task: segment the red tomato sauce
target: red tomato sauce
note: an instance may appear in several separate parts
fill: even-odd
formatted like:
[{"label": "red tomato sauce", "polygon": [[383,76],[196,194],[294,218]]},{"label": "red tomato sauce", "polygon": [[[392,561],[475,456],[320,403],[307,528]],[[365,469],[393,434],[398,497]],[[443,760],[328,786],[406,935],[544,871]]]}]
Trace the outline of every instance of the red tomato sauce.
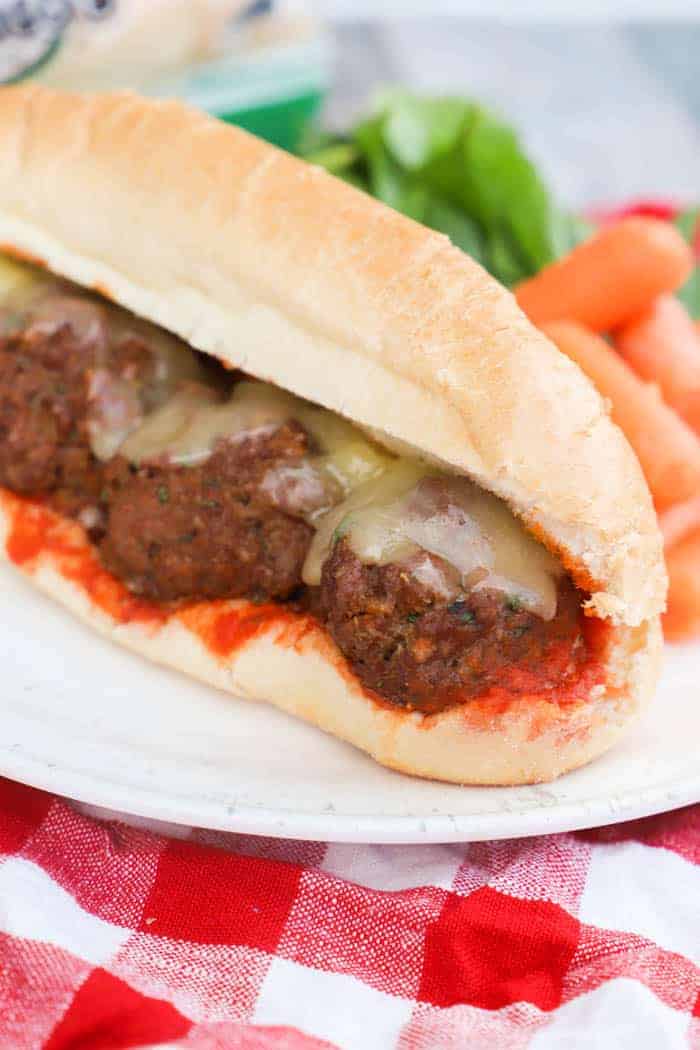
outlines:
[{"label": "red tomato sauce", "polygon": [[275,628],[277,642],[295,648],[303,638],[315,632],[321,633],[320,625],[312,616],[274,603],[255,605],[248,602],[241,602],[234,606],[228,601],[208,601],[187,606],[180,609],[177,615],[187,628],[195,632],[213,654],[222,659],[229,657],[234,652],[253,639]]},{"label": "red tomato sauce", "polygon": [[[210,652],[219,659],[225,659],[257,637],[275,630],[275,643],[297,649],[307,642],[318,648],[355,689],[359,684],[349,664],[337,649],[324,628],[312,614],[273,603],[210,601],[164,606],[133,595],[123,583],[103,568],[81,525],[61,517],[39,502],[24,499],[2,490],[0,498],[10,525],[5,547],[10,561],[27,572],[33,572],[46,555],[60,574],[84,590],[97,607],[119,624],[139,623],[155,631],[174,617],[199,637]],[[436,696],[434,713],[458,704],[471,710],[478,719],[498,717],[518,698],[537,697],[563,707],[589,700],[591,688],[605,683],[604,662],[611,636],[610,626],[593,617],[583,617],[583,626],[587,653],[567,688],[547,689],[546,682],[559,664],[565,665],[571,658],[570,646],[564,643],[545,666],[512,666],[503,685],[465,703],[458,693]],[[396,704],[365,688],[365,695],[383,706],[396,710]]]},{"label": "red tomato sauce", "polygon": [[546,699],[550,698],[563,706],[579,703],[588,699],[592,688],[605,684],[605,671],[604,662],[611,638],[610,626],[596,618],[581,616],[581,625],[587,651],[579,661],[576,675],[571,678],[565,687],[557,686],[556,690],[547,687],[547,682],[557,670],[563,671],[573,655],[569,641],[563,642],[552,651],[547,662],[539,666],[528,665],[524,666],[514,665],[509,670],[503,685],[489,691],[488,697],[501,697],[505,700],[513,696],[540,695]]},{"label": "red tomato sauce", "polygon": [[[458,688],[437,694],[430,705],[422,705],[421,710],[428,715],[438,714],[450,707],[460,706],[464,709],[471,728],[489,727],[489,723],[506,713],[513,703],[522,700],[538,700],[564,708],[590,701],[592,688],[606,684],[605,660],[612,635],[609,625],[599,620],[582,616],[582,628],[586,645],[586,653],[578,655],[576,671],[563,685],[561,679],[553,687],[552,682],[557,680],[557,671],[562,671],[573,658],[570,641],[565,641],[548,653],[548,660],[535,664],[515,664],[502,672],[502,684],[486,688],[483,693],[464,695]],[[373,698],[386,704],[386,700],[372,693]]]},{"label": "red tomato sauce", "polygon": [[136,597],[119,581],[102,567],[82,528],[76,523],[65,520],[40,503],[23,499],[3,491],[2,504],[11,521],[6,546],[7,553],[12,562],[26,571],[35,569],[41,556],[48,555],[62,576],[81,587],[101,610],[121,624],[136,622],[160,626],[168,617],[168,609]]},{"label": "red tomato sauce", "polygon": [[30,573],[36,569],[42,556],[48,556],[62,576],[82,588],[99,608],[119,624],[138,623],[157,628],[176,617],[190,630],[197,634],[212,653],[222,659],[273,627],[279,628],[277,641],[295,648],[304,637],[314,632],[321,634],[320,624],[311,616],[273,603],[257,605],[247,602],[208,601],[176,605],[164,605],[142,599],[132,594],[124,584],[102,567],[96,553],[80,525],[61,517],[39,502],[27,500],[3,491],[1,495],[3,507],[11,523],[5,546],[8,556],[15,565]]}]

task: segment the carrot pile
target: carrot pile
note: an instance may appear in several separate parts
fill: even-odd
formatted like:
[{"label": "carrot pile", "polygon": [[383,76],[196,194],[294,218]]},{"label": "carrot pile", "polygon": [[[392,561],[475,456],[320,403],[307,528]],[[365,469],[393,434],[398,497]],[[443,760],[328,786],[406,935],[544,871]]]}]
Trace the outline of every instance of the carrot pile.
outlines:
[{"label": "carrot pile", "polygon": [[684,283],[694,266],[693,252],[675,226],[661,219],[634,216],[609,224],[566,256],[517,286],[514,293],[522,309],[568,357],[575,361],[610,403],[612,417],[625,433],[640,462],[654,500],[664,540],[671,588],[663,627],[668,638],[679,639],[700,634],[700,327],[673,293]]}]

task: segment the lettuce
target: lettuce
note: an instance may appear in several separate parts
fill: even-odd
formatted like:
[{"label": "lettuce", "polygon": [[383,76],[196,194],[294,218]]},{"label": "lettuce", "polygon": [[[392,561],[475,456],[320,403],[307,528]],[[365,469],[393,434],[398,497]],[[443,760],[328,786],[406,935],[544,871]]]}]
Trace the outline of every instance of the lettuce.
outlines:
[{"label": "lettuce", "polygon": [[377,97],[372,114],[345,136],[328,138],[305,153],[306,158],[360,187],[397,210],[441,232],[508,286],[533,274],[587,236],[591,228],[557,208],[546,185],[524,151],[514,130],[477,103],[453,97],[423,97],[395,88]]},{"label": "lettuce", "polygon": [[[689,278],[677,294],[686,307],[693,318],[700,319],[700,266],[696,265]],[[700,208],[694,207],[680,212],[674,222],[684,236],[692,245],[695,241],[696,233],[700,219]]]}]

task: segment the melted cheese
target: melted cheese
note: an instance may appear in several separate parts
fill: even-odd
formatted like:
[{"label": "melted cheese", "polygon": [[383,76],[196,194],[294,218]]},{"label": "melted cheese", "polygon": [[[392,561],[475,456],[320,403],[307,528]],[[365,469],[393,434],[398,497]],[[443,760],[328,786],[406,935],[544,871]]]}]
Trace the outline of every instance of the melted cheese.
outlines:
[{"label": "melted cheese", "polygon": [[41,291],[45,287],[53,282],[53,278],[37,268],[0,256],[0,301],[2,308],[0,315],[0,334],[12,327],[18,317]]},{"label": "melted cheese", "polygon": [[[335,540],[349,531],[355,520],[368,510],[372,512],[389,505],[408,493],[427,472],[427,468],[414,460],[394,460],[390,467],[378,477],[355,488],[344,501],[335,507],[320,520],[303,568],[303,581],[309,585],[317,586],[320,582],[323,564],[328,556]],[[364,550],[357,555],[369,554],[369,560],[373,560],[370,550]]]},{"label": "melted cheese", "polygon": [[[401,461],[377,482],[361,488],[323,519],[304,567],[304,581],[310,584],[319,584],[323,565],[337,537],[346,536],[355,554],[366,564],[404,563],[412,571],[416,565],[416,575],[425,577],[429,570],[420,552],[431,553],[456,570],[453,580],[453,596],[469,591],[496,590],[516,599],[529,610],[547,621],[555,616],[557,604],[557,583],[563,571],[557,560],[529,534],[504,503],[466,479],[437,474],[416,463]],[[444,591],[449,575],[441,574],[440,589]]]},{"label": "melted cheese", "polygon": [[175,450],[186,442],[186,436],[197,416],[210,407],[217,405],[219,400],[214,390],[201,384],[186,383],[162,405],[149,414],[140,426],[132,431],[119,447],[119,453],[137,465],[147,461],[158,460],[166,456],[170,458]]},{"label": "melted cheese", "polygon": [[[14,327],[30,324],[32,328],[51,332],[68,323],[77,340],[94,349],[96,364],[88,376],[89,419],[88,428],[92,451],[101,461],[107,461],[118,451],[129,434],[142,423],[144,416],[158,406],[164,404],[183,383],[202,380],[203,372],[198,355],[173,335],[70,283],[31,266],[0,257],[0,299],[4,315],[0,320],[0,331],[11,331]],[[117,375],[110,367],[110,348],[132,339],[142,341],[152,354],[147,378],[138,378],[131,374]]]},{"label": "melted cheese", "polygon": [[340,487],[341,493],[347,495],[358,486],[381,474],[394,458],[367,438],[357,427],[338,415],[265,383],[245,380],[235,386],[232,400],[240,405],[254,406],[261,412],[268,412],[270,421],[275,415],[279,423],[296,419],[312,437],[315,448],[309,458],[316,470],[327,475],[328,479]]},{"label": "melted cheese", "polygon": [[[382,472],[392,457],[377,448],[353,425],[329,412],[265,383],[244,379],[235,385],[229,398],[223,402],[211,389],[202,386],[183,389],[158,410],[149,415],[142,425],[130,435],[121,447],[120,452],[136,464],[155,459],[165,459],[174,465],[191,466],[201,464],[210,456],[220,440],[235,441],[272,430],[291,420],[298,420],[312,437],[315,448],[302,467],[293,468],[297,475],[301,513],[309,514],[313,518],[363,483]],[[268,471],[262,486],[272,493],[291,480],[289,464]],[[325,499],[317,493],[312,499],[309,493],[320,484],[329,495]]]},{"label": "melted cheese", "polygon": [[17,262],[6,257],[0,256],[0,297],[3,301],[21,286],[27,287],[32,284],[36,284],[41,278],[41,271],[22,263]]}]

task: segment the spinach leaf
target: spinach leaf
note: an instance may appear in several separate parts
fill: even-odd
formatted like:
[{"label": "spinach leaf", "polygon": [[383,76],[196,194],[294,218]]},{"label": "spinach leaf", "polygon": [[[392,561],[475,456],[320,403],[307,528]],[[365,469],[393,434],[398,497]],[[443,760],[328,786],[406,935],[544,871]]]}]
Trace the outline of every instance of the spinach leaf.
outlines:
[{"label": "spinach leaf", "polygon": [[423,219],[424,223],[434,229],[447,235],[453,243],[463,251],[476,259],[484,265],[487,265],[487,255],[484,237],[479,226],[466,213],[450,203],[434,192],[429,198]]},{"label": "spinach leaf", "polygon": [[687,281],[677,293],[678,298],[683,302],[692,317],[697,320],[700,320],[700,268],[697,264]]},{"label": "spinach leaf", "polygon": [[697,227],[700,220],[700,206],[694,206],[681,211],[675,218],[674,223],[688,242],[692,244]]},{"label": "spinach leaf", "polygon": [[529,275],[529,269],[520,256],[513,238],[505,227],[494,227],[488,234],[488,252],[486,265],[490,272],[500,281],[507,286],[511,286]]},{"label": "spinach leaf", "polygon": [[556,208],[546,187],[512,129],[480,105],[468,100],[451,97],[423,97],[395,87],[376,97],[372,113],[345,136],[322,136],[303,155],[411,217],[447,235],[459,248],[473,256],[509,287],[528,276],[570,249],[590,231],[584,222]]},{"label": "spinach leaf", "polygon": [[324,167],[332,174],[344,175],[361,160],[361,155],[356,145],[348,142],[338,141],[324,146],[318,149],[305,154],[305,159],[310,163]]},{"label": "spinach leaf", "polygon": [[[687,281],[677,293],[678,298],[682,301],[694,319],[700,319],[700,267],[696,264]],[[693,244],[700,219],[700,207],[694,206],[683,211],[675,218],[675,224],[688,241]]]},{"label": "spinach leaf", "polygon": [[596,229],[594,224],[573,213],[567,212],[555,207],[551,210],[550,221],[550,226],[555,259],[567,254],[580,243],[592,236]]},{"label": "spinach leaf", "polygon": [[448,152],[455,145],[466,120],[470,107],[463,101],[451,98],[423,98],[399,92],[387,110],[383,130],[385,145],[399,163],[409,171],[420,170],[437,157]]},{"label": "spinach leaf", "polygon": [[429,193],[429,188],[421,181],[403,169],[385,148],[383,135],[385,118],[381,115],[364,122],[355,130],[354,141],[363,153],[367,167],[371,193],[391,207],[418,221],[424,221]]},{"label": "spinach leaf", "polygon": [[509,229],[524,259],[535,272],[554,258],[550,224],[550,205],[549,196],[534,167],[523,152],[513,131],[480,108],[473,120],[465,138],[463,159],[464,201],[470,203],[476,217],[488,230],[494,230],[500,225]]}]

